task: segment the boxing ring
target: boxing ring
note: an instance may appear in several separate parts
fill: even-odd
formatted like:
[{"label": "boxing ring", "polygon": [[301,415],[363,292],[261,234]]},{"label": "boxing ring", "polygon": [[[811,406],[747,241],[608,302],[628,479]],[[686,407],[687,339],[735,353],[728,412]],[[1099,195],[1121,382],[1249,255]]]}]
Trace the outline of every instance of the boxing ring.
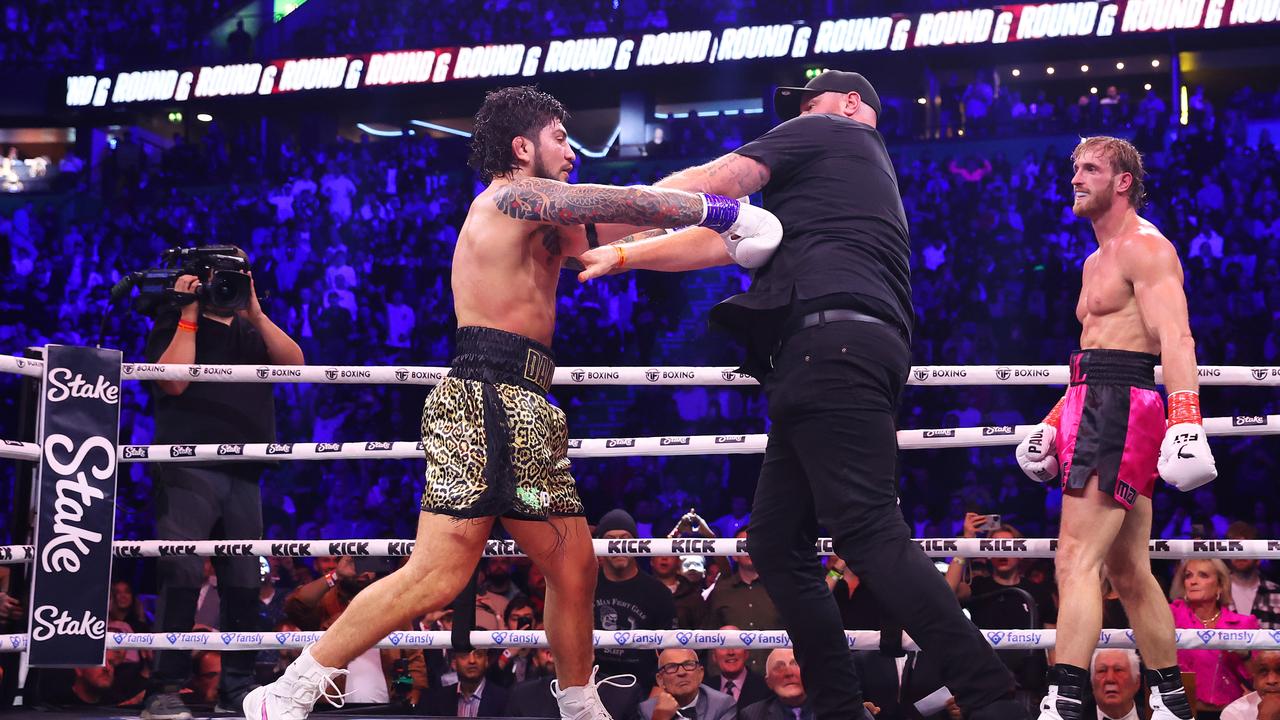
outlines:
[{"label": "boxing ring", "polygon": [[[168,365],[125,363],[120,368],[122,381],[176,380],[194,382],[435,385],[448,373],[447,367],[425,367]],[[246,444],[118,445],[119,463],[282,461],[409,459],[423,457],[421,442],[371,439],[330,443],[297,442]],[[413,551],[413,540],[359,539],[315,540],[115,541],[111,547],[114,558],[146,558],[177,555],[209,557],[250,556],[314,557],[344,555],[367,556],[407,556]],[[569,458],[753,454],[764,453],[766,434],[739,434],[569,439]],[[755,380],[726,367],[560,367],[555,371],[554,386],[755,386]],[[650,650],[665,648],[705,649],[735,647],[757,650],[791,646],[785,630],[721,631],[688,628],[656,631],[594,631],[596,647]],[[263,650],[304,647],[320,637],[320,632],[262,632],[246,633],[106,633],[107,649]],[[913,366],[908,385],[947,387],[965,385],[1067,385],[1067,366]],[[929,557],[1054,557],[1055,538],[924,538],[915,540]],[[1002,426],[900,430],[896,435],[901,450],[1014,446],[1032,426]],[[596,554],[636,556],[677,555],[733,556],[745,554],[745,541],[731,538],[644,538],[633,540],[593,540]],[[1152,539],[1150,547],[1154,559],[1215,558],[1280,558],[1280,540],[1204,540]],[[1280,649],[1280,630],[1177,630],[1179,649]],[[1208,366],[1199,368],[1201,385],[1280,387],[1280,367]],[[1280,435],[1280,414],[1205,418],[1204,426],[1210,437]],[[1055,630],[982,629],[983,636],[996,649],[1049,649],[1055,645]],[[547,647],[543,631],[471,631],[471,644],[478,648]],[[450,631],[391,632],[378,647],[440,649],[452,647]],[[40,444],[0,438],[0,458],[37,463],[43,458]],[[0,354],[0,371],[38,379],[44,375],[44,361]],[[0,546],[0,564],[31,563],[36,555],[33,545]],[[1098,647],[1135,648],[1132,630],[1103,629]],[[846,631],[851,650],[876,649],[880,644],[880,632]],[[0,653],[24,653],[30,644],[28,634],[0,635]],[[523,556],[518,546],[511,540],[489,540],[485,556]],[[820,554],[831,555],[831,540],[823,537],[815,548]],[[916,649],[909,636],[902,636],[901,648]]]}]

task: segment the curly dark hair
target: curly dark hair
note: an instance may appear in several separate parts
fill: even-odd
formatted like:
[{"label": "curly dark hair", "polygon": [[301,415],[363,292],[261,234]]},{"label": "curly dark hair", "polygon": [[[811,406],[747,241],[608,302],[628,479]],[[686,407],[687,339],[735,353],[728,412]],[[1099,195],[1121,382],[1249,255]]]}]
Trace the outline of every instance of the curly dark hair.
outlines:
[{"label": "curly dark hair", "polygon": [[552,122],[565,120],[569,115],[558,100],[532,86],[517,86],[504,88],[489,92],[474,119],[474,130],[468,164],[480,174],[484,182],[489,183],[495,175],[503,175],[516,169],[517,165],[511,146],[512,139],[518,135],[535,139],[539,131]]}]

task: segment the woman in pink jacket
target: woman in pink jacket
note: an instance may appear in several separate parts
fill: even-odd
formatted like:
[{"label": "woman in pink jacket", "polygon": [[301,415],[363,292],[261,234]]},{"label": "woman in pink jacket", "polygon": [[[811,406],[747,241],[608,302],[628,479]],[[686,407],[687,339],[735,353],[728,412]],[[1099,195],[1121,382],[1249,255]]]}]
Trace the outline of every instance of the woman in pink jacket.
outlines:
[{"label": "woman in pink jacket", "polygon": [[[1174,578],[1171,595],[1174,599],[1171,606],[1176,628],[1196,629],[1256,629],[1260,627],[1258,619],[1251,615],[1242,615],[1231,610],[1231,587],[1229,571],[1225,563],[1217,559],[1192,559],[1181,562]],[[1222,708],[1247,692],[1244,658],[1247,654],[1226,650],[1177,650],[1178,664],[1183,672],[1195,674],[1196,715],[1199,720],[1216,720]]]}]

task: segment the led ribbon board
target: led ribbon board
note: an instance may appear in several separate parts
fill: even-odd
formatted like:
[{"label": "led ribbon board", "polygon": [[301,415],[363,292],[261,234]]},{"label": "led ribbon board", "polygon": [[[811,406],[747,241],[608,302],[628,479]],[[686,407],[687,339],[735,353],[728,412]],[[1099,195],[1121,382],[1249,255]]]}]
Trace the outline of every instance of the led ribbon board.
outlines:
[{"label": "led ribbon board", "polygon": [[524,81],[570,72],[623,72],[639,69],[712,64],[763,59],[819,60],[838,54],[880,51],[900,52],[929,47],[994,45],[1077,37],[1110,38],[1141,33],[1177,30],[1212,30],[1274,23],[1280,20],[1280,0],[1119,0],[998,5],[984,8],[725,28],[558,40],[535,44],[513,43],[272,60],[259,62],[119,72],[115,74],[66,76],[66,107],[104,107],[146,102],[184,103],[194,99],[278,95],[322,90],[351,91],[375,87],[435,84],[472,79],[509,78]]}]

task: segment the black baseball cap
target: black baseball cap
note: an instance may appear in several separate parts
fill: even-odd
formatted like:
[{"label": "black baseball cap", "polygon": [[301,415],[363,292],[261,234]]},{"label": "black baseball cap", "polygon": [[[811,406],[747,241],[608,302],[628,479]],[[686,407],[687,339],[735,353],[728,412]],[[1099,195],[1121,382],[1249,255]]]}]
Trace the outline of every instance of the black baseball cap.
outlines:
[{"label": "black baseball cap", "polygon": [[774,100],[775,110],[782,119],[790,119],[799,115],[802,100],[811,95],[829,92],[837,92],[841,93],[858,92],[862,101],[874,110],[878,117],[881,113],[881,104],[877,93],[869,81],[859,73],[833,70],[827,70],[811,80],[803,87],[778,87],[775,92]]}]

